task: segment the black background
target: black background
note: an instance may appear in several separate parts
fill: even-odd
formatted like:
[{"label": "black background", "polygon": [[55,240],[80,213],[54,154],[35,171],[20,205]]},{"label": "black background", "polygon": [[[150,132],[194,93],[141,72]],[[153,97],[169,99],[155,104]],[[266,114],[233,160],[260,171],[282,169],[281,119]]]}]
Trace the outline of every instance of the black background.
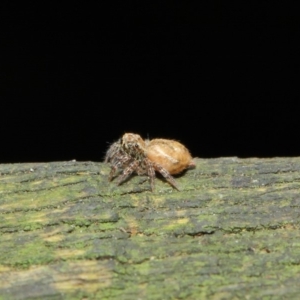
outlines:
[{"label": "black background", "polygon": [[203,157],[235,156],[248,157],[300,156],[299,141],[299,13],[295,8],[276,2],[261,1],[257,4],[223,3],[219,1],[194,2],[176,1],[168,3],[124,2],[97,3],[55,7],[19,5],[1,8],[6,20],[1,33],[2,56],[1,61],[1,148],[0,163],[17,162],[36,162],[73,159],[101,161],[109,144],[126,132],[140,133],[144,138],[162,137],[179,140],[189,148],[194,156]]}]

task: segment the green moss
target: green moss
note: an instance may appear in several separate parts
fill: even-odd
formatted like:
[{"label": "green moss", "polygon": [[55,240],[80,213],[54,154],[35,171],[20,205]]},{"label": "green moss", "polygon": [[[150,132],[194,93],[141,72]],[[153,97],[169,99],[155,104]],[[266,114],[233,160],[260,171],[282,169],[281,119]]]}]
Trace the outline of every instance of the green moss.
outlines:
[{"label": "green moss", "polygon": [[43,164],[0,165],[0,205],[1,213],[0,232],[1,236],[0,251],[0,299],[8,299],[12,292],[33,298],[32,289],[40,287],[40,293],[47,291],[49,298],[78,299],[82,298],[101,299],[242,299],[247,297],[257,299],[274,299],[282,297],[298,299],[300,275],[299,188],[300,159],[280,159],[266,160],[226,158],[225,159],[197,160],[197,167],[176,179],[183,189],[179,193],[162,180],[156,178],[156,189],[154,193],[149,192],[149,182],[139,176],[135,176],[120,186],[106,181],[110,169],[102,164],[70,162]]}]

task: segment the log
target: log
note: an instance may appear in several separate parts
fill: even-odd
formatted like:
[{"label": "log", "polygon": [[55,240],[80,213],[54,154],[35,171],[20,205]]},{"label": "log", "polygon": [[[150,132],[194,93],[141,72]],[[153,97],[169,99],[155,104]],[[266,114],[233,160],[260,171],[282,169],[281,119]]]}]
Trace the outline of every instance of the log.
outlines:
[{"label": "log", "polygon": [[103,163],[70,161],[63,162],[10,164],[0,164],[0,299],[213,299],[295,299],[299,297],[300,287],[300,235],[299,226],[300,204],[300,158],[243,159],[232,158],[195,159],[196,167],[175,178],[182,190],[175,190],[159,176],[155,179],[156,189],[152,193],[146,176],[134,176],[118,187],[116,181],[108,182],[109,166]]}]

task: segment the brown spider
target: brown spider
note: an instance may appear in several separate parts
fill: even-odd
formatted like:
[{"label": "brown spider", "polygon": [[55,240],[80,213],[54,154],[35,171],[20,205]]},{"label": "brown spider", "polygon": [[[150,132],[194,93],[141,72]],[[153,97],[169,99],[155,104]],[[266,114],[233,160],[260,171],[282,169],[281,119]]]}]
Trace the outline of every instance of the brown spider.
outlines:
[{"label": "brown spider", "polygon": [[159,172],[173,187],[179,190],[179,188],[175,180],[170,174],[177,174],[190,167],[194,167],[195,165],[187,148],[179,142],[172,140],[163,139],[143,140],[140,135],[131,133],[125,133],[119,140],[111,145],[106,153],[105,162],[109,162],[111,165],[111,171],[109,177],[109,182],[113,179],[116,172],[122,169],[122,173],[119,178],[118,185],[122,183],[128,176],[135,172],[139,175],[147,174],[150,178],[151,188],[153,192],[154,186],[155,171]]}]

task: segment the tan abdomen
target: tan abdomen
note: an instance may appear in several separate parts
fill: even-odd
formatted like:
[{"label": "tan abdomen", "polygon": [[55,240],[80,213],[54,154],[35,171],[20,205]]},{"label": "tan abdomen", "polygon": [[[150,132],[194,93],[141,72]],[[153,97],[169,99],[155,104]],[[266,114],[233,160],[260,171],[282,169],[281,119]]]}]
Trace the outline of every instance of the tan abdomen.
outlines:
[{"label": "tan abdomen", "polygon": [[152,161],[159,164],[164,168],[171,174],[175,174],[179,173],[193,164],[192,158],[188,150],[185,146],[180,143],[176,141],[164,139],[155,139],[146,142],[146,153],[148,158]]}]

